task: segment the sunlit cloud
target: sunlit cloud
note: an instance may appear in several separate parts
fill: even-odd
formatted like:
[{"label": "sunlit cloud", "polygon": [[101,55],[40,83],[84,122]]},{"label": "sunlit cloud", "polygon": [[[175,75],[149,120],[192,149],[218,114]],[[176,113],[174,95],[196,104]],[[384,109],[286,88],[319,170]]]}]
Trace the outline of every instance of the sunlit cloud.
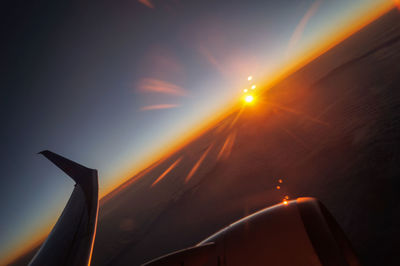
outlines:
[{"label": "sunlit cloud", "polygon": [[199,49],[199,53],[213,66],[220,72],[225,75],[227,74],[227,70],[225,68],[222,63],[219,62],[216,58],[206,47],[202,46],[200,46]]},{"label": "sunlit cloud", "polygon": [[140,109],[142,111],[156,110],[163,109],[169,109],[178,107],[181,105],[173,104],[159,104],[157,105],[153,105],[145,106]]},{"label": "sunlit cloud", "polygon": [[173,95],[177,95],[181,96],[186,95],[186,91],[181,87],[172,83],[165,81],[157,79],[149,78],[143,78],[139,84],[139,90],[143,92],[157,93]]},{"label": "sunlit cloud", "polygon": [[288,45],[287,52],[290,52],[299,41],[301,38],[303,34],[307,24],[311,18],[317,11],[322,1],[320,0],[316,0],[310,7],[300,21],[296,27],[291,37]]},{"label": "sunlit cloud", "polygon": [[151,0],[138,0],[138,2],[150,8],[154,8],[154,5]]},{"label": "sunlit cloud", "polygon": [[182,159],[182,156],[179,158],[164,171],[152,184],[151,187],[155,186],[158,182],[162,180],[170,171],[176,167],[176,165],[178,165]]}]

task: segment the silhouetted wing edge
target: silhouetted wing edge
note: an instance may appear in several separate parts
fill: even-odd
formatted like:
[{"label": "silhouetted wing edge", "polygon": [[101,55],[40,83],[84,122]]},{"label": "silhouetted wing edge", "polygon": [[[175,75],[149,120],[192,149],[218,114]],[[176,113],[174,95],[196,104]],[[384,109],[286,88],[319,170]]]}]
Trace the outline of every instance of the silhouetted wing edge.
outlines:
[{"label": "silhouetted wing edge", "polygon": [[98,212],[98,179],[97,170],[88,168],[63,157],[50,151],[45,151],[39,152],[56,165],[68,175],[76,182],[75,187],[65,208],[51,232],[34,257],[28,265],[90,265],[97,224]]}]

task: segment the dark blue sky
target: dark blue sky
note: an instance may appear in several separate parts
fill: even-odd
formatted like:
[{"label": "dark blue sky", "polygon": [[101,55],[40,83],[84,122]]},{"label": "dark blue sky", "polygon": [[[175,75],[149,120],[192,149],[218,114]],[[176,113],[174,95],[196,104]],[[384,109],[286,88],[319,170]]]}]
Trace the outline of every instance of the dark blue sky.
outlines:
[{"label": "dark blue sky", "polygon": [[1,66],[5,73],[1,79],[1,124],[0,233],[0,262],[19,246],[34,238],[36,232],[55,222],[71,192],[73,183],[52,165],[35,153],[45,149],[49,149],[90,167],[99,169],[101,194],[125,178],[126,173],[137,170],[171,143],[178,140],[238,95],[247,84],[247,75],[253,75],[255,82],[263,80],[304,51],[317,40],[327,37],[332,31],[361,16],[374,5],[378,6],[391,0],[337,0],[217,1],[213,0],[191,1],[175,0],[43,1],[10,1],[1,8],[3,44]]}]

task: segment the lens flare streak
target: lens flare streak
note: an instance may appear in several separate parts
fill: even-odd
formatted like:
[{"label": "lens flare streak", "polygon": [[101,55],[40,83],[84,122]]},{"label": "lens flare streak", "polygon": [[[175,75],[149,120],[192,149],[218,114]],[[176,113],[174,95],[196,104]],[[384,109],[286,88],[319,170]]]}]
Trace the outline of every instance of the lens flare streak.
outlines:
[{"label": "lens flare streak", "polygon": [[166,159],[160,159],[160,160],[156,162],[147,168],[140,172],[136,175],[118,187],[110,193],[105,197],[103,199],[104,203],[105,202],[112,198],[120,192],[125,189],[132,184],[136,182],[145,176],[155,168],[161,164]]},{"label": "lens flare streak", "polygon": [[236,131],[234,132],[229,134],[224,143],[217,157],[217,161],[219,161],[221,159],[227,159],[230,155],[235,141],[236,135]]},{"label": "lens flare streak", "polygon": [[239,118],[243,112],[244,111],[244,107],[242,106],[241,108],[237,113],[235,117],[232,121],[229,127],[230,128],[232,128],[236,123]]},{"label": "lens flare streak", "polygon": [[162,180],[167,174],[179,164],[183,157],[181,155],[181,157],[177,159],[174,163],[170,165],[170,167],[163,172],[152,184],[151,187],[155,186],[158,182]]},{"label": "lens flare streak", "polygon": [[280,105],[276,103],[268,102],[264,102],[264,104],[268,104],[276,108],[293,114],[298,115],[306,119],[315,123],[329,127],[330,127],[330,124],[326,122],[311,116],[304,113],[300,111],[290,108]]},{"label": "lens flare streak", "polygon": [[290,131],[284,128],[283,129],[283,130],[286,134],[292,138],[298,143],[306,149],[309,150],[311,150],[311,148],[300,138]]},{"label": "lens flare streak", "polygon": [[214,144],[211,144],[195,164],[185,179],[185,183],[187,183],[193,176],[196,172],[211,149],[213,145]]},{"label": "lens flare streak", "polygon": [[218,134],[224,131],[224,129],[226,129],[229,124],[228,123],[224,123],[220,125],[219,125],[214,132],[214,134]]}]

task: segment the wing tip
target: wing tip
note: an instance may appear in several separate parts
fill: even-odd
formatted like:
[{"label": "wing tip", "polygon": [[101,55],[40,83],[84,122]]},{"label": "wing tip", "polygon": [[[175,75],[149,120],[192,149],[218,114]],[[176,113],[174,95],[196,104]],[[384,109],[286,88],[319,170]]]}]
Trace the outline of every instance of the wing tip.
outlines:
[{"label": "wing tip", "polygon": [[54,164],[70,177],[78,184],[85,186],[87,186],[89,181],[88,178],[90,179],[97,178],[97,170],[89,168],[64,157],[49,150],[43,150],[37,153],[41,154]]}]

